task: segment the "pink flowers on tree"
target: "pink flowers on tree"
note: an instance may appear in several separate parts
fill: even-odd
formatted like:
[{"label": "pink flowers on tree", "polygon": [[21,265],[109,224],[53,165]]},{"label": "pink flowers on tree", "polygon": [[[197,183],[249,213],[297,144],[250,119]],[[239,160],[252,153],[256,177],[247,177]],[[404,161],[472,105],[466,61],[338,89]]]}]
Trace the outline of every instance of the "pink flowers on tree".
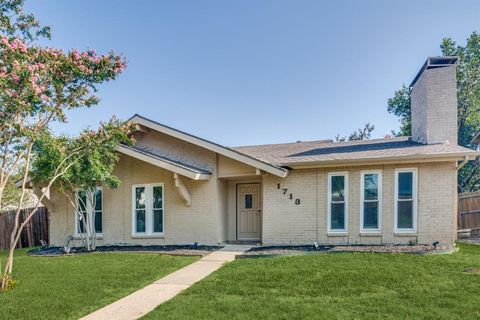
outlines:
[{"label": "pink flowers on tree", "polygon": [[[3,191],[8,182],[18,173],[22,175],[22,190],[15,216],[15,225],[10,236],[10,246],[7,260],[0,276],[0,291],[8,290],[13,285],[12,274],[14,256],[13,252],[20,238],[22,230],[35,213],[45,194],[40,195],[35,207],[21,224],[19,218],[27,187],[27,179],[30,173],[32,157],[41,140],[51,136],[48,126],[53,121],[66,122],[65,111],[82,107],[89,107],[98,103],[98,99],[95,94],[97,85],[116,78],[126,67],[126,60],[112,52],[100,56],[93,50],[82,52],[75,50],[66,53],[62,50],[53,48],[30,45],[6,32],[0,36],[0,144],[2,151],[0,166],[0,208],[2,203]],[[47,190],[79,159],[79,150],[70,154],[54,169],[54,173],[46,184]],[[17,25],[19,33],[31,40],[36,37],[28,31],[29,25],[23,22]],[[42,29],[35,34],[40,35],[50,34],[48,29]]]},{"label": "pink flowers on tree", "polygon": [[54,118],[60,120],[64,117],[63,110],[64,106],[68,109],[83,106],[90,106],[98,102],[98,98],[93,94],[96,84],[115,79],[126,67],[126,62],[122,57],[111,52],[100,56],[93,50],[81,52],[75,49],[67,53],[59,49],[35,46],[30,46],[18,38],[8,38],[0,35],[0,104],[4,106],[11,105],[26,108],[37,108],[48,107],[57,109]]}]

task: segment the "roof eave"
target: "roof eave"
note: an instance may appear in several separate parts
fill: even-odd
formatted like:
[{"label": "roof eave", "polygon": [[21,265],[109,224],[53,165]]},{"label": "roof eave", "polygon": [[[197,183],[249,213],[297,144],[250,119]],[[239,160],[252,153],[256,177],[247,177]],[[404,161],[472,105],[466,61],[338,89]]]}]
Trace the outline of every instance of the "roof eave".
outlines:
[{"label": "roof eave", "polygon": [[211,178],[211,174],[204,173],[189,169],[163,160],[155,157],[150,156],[144,153],[140,152],[128,147],[120,145],[116,150],[121,153],[143,161],[151,164],[166,170],[176,173],[194,180],[208,180]]},{"label": "roof eave", "polygon": [[400,163],[431,162],[458,161],[467,159],[468,160],[474,160],[475,158],[480,156],[480,152],[471,151],[473,152],[443,153],[445,154],[425,154],[409,156],[383,157],[376,157],[353,159],[337,159],[317,161],[291,162],[280,164],[283,166],[287,166],[293,169],[302,169],[311,168],[332,167],[349,166],[372,165],[385,164]]}]

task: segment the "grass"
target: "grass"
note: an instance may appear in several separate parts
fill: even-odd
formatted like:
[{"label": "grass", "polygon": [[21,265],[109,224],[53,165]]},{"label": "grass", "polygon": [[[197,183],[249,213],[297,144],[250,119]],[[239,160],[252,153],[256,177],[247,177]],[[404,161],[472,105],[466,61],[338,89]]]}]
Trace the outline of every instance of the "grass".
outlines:
[{"label": "grass", "polygon": [[[0,319],[76,319],[112,302],[198,259],[194,257],[165,256],[149,253],[98,253],[60,257],[34,257],[26,255],[26,250],[17,250],[14,265],[14,278],[20,281],[13,291],[5,293],[0,293]],[[5,253],[0,253],[0,257],[5,263]]]},{"label": "grass", "polygon": [[450,255],[423,256],[407,254],[381,254],[359,253],[320,254],[292,257],[236,260],[158,308],[142,319],[299,319],[480,319],[480,274],[466,274],[462,270],[472,267],[480,268],[480,246],[460,244],[460,252]]}]

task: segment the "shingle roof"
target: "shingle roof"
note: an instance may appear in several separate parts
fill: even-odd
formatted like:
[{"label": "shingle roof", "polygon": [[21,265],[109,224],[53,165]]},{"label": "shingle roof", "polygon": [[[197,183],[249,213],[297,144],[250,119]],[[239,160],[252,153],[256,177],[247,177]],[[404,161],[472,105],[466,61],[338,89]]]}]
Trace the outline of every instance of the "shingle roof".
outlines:
[{"label": "shingle roof", "polygon": [[219,144],[170,127],[137,114],[128,120],[146,127],[194,144],[217,153],[262,170],[280,177],[286,177],[288,174],[288,170],[284,168],[276,166],[271,163],[265,162],[257,158],[239,152],[231,148]]},{"label": "shingle roof", "polygon": [[459,156],[465,154],[474,155],[479,155],[475,151],[463,147],[450,144],[449,143],[425,145],[412,141],[407,137],[394,137],[396,138],[377,139],[356,141],[338,142],[326,140],[290,143],[235,147],[234,149],[238,151],[270,163],[277,165],[285,166],[304,163],[339,161],[348,161],[389,158],[421,157],[444,156]]}]

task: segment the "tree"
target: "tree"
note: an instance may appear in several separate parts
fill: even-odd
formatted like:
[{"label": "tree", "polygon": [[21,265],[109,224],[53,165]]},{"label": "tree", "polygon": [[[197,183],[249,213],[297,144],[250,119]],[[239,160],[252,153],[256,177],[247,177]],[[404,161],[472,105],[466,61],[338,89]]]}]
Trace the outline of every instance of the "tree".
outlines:
[{"label": "tree", "polygon": [[406,85],[402,85],[401,89],[395,92],[394,97],[388,99],[387,104],[387,108],[388,112],[400,118],[401,125],[399,132],[392,130],[392,134],[395,136],[411,136],[411,119],[410,98],[409,89]]},{"label": "tree", "polygon": [[38,20],[34,16],[33,14],[26,14],[23,9],[24,4],[24,0],[0,0],[0,33],[8,37],[23,39],[26,42],[31,42],[36,40],[40,37],[50,39],[51,35],[50,28],[49,26],[41,26]]},{"label": "tree", "polygon": [[[444,38],[440,46],[442,55],[445,56],[458,56],[460,61],[457,70],[458,123],[458,144],[467,147],[473,147],[470,141],[480,130],[480,36],[477,32],[473,32],[468,39],[465,46],[458,45],[450,38]],[[411,126],[409,90],[404,84],[401,89],[395,92],[394,97],[388,100],[387,105],[388,112],[395,115],[400,118],[401,124],[400,130],[392,133],[398,136],[411,136]],[[458,180],[458,188],[459,192],[470,192],[480,190],[480,164],[478,158],[477,160],[468,163],[459,171]]]},{"label": "tree", "polygon": [[[20,223],[20,212],[27,193],[27,186],[34,146],[45,133],[53,121],[66,122],[65,111],[82,107],[89,107],[98,103],[98,99],[94,94],[97,90],[97,85],[116,78],[124,70],[126,63],[122,57],[111,52],[100,56],[93,50],[82,52],[75,50],[66,53],[62,50],[32,45],[28,43],[43,35],[49,36],[49,29],[40,28],[38,22],[30,15],[25,15],[21,9],[24,1],[12,1],[0,0],[0,31],[4,34],[0,36],[0,208],[1,206],[5,188],[11,181],[13,176],[18,173],[21,177],[21,192],[16,211],[14,227],[10,237],[10,246],[7,260],[1,282],[1,289],[5,290],[11,281],[13,262],[13,253],[25,225],[38,210],[35,209],[29,214],[24,222]],[[82,151],[78,149],[71,152],[58,167],[47,186],[50,186],[74,164],[73,160]],[[43,194],[37,202],[36,209],[43,199]]]},{"label": "tree", "polygon": [[6,184],[4,189],[3,192],[3,201],[2,206],[0,209],[0,214],[4,211],[11,210],[11,208],[16,207],[20,199],[21,194],[21,190],[17,187],[14,181],[16,179],[12,179]]},{"label": "tree", "polygon": [[[118,160],[118,154],[117,149],[120,143],[130,145],[134,142],[131,134],[135,129],[131,124],[122,122],[114,118],[106,123],[101,123],[98,131],[86,129],[76,138],[70,138],[65,136],[55,137],[47,133],[34,147],[35,159],[32,165],[31,178],[37,185],[44,185],[54,177],[55,171],[73,150],[83,150],[64,174],[57,178],[52,187],[64,194],[75,211],[79,219],[80,234],[84,245],[88,251],[96,249],[95,211],[97,198],[96,191],[98,186],[105,186],[109,188],[117,188],[120,181],[113,173],[114,167]],[[75,192],[79,192],[79,197],[74,199]]]},{"label": "tree", "polygon": [[366,123],[363,128],[360,128],[356,131],[352,133],[348,137],[341,137],[338,133],[334,139],[334,141],[339,142],[349,141],[362,140],[367,140],[371,138],[371,135],[374,130],[374,125],[369,124],[371,123]]}]

